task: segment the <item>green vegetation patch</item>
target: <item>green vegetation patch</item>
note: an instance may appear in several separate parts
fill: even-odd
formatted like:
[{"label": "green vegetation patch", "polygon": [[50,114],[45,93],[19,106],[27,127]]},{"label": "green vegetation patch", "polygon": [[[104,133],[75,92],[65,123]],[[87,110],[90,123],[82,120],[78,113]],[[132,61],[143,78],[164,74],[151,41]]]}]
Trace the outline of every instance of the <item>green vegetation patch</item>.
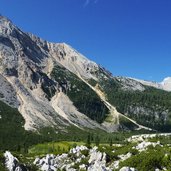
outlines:
[{"label": "green vegetation patch", "polygon": [[59,66],[55,66],[51,74],[51,77],[55,79],[59,84],[62,88],[63,90],[71,100],[80,112],[83,113],[93,120],[98,121],[96,122],[102,123],[105,119],[106,118],[109,111],[98,96],[90,87],[74,74],[69,71],[63,67]]},{"label": "green vegetation patch", "polygon": [[159,142],[163,145],[168,145],[169,146],[170,145],[171,147],[171,135],[166,135],[168,136],[157,136],[153,138],[149,138],[148,141],[153,142]]},{"label": "green vegetation patch", "polygon": [[11,150],[17,150],[26,149],[29,145],[33,143],[33,142],[37,136],[35,138],[35,134],[24,130],[24,120],[22,116],[18,111],[19,110],[15,109],[0,101],[0,117],[1,115],[0,124],[0,150],[6,150],[4,149]]},{"label": "green vegetation patch", "polygon": [[3,155],[4,154],[0,152],[0,171],[7,171],[7,169],[5,169],[5,164],[4,166],[5,160],[5,159]]},{"label": "green vegetation patch", "polygon": [[143,171],[147,170],[149,171],[153,171],[157,168],[161,170],[163,170],[163,168],[166,168],[166,170],[171,170],[171,156],[170,149],[163,147],[156,146],[155,148],[150,148],[146,151],[142,152],[139,154],[135,155],[128,159],[120,163],[120,167],[126,166],[133,167],[137,169],[139,170],[137,171]]},{"label": "green vegetation patch", "polygon": [[119,116],[120,126],[121,128],[126,130],[126,129],[130,130],[134,130],[139,127],[132,122],[123,116]]},{"label": "green vegetation patch", "polygon": [[51,142],[40,144],[38,144],[34,146],[29,149],[29,154],[34,154],[38,155],[43,154],[50,154],[48,153],[59,154],[69,152],[70,149],[76,147],[78,144],[78,146],[83,145],[85,145],[85,143],[81,142],[72,142],[66,141],[63,141],[59,142]]}]

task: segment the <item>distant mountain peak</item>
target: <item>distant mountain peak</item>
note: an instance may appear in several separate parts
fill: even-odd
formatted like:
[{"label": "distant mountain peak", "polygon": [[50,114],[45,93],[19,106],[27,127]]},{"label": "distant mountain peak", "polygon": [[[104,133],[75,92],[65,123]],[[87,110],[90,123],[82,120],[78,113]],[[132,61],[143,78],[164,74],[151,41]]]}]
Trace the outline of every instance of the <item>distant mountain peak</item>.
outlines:
[{"label": "distant mountain peak", "polygon": [[155,88],[160,89],[167,91],[169,91],[170,93],[171,89],[171,77],[166,77],[162,82],[158,82],[150,81],[143,80],[132,78],[131,79],[135,80],[145,85],[150,86]]}]

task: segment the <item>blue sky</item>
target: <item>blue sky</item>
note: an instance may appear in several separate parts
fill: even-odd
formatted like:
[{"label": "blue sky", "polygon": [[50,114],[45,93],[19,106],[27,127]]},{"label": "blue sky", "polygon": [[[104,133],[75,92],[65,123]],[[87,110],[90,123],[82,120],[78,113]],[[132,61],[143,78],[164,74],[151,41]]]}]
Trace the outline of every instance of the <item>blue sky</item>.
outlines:
[{"label": "blue sky", "polygon": [[141,79],[157,81],[161,81],[164,77],[171,76],[171,0],[47,0],[0,0],[0,13],[8,17],[18,26],[25,31],[33,33],[49,41],[56,42],[65,42],[69,44],[87,57],[108,69],[115,75],[135,77]]}]

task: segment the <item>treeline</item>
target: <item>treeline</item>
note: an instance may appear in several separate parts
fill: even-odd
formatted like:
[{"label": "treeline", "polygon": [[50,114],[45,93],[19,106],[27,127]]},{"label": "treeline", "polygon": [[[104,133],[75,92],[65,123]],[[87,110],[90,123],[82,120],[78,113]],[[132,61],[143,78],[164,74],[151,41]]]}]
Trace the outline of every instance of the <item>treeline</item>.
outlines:
[{"label": "treeline", "polygon": [[51,128],[43,128],[37,132],[26,131],[24,128],[24,123],[25,123],[24,119],[20,113],[19,114],[18,110],[11,107],[1,101],[0,102],[0,151],[9,150],[16,151],[20,151],[24,153],[27,153],[28,148],[32,145],[39,143],[48,142],[53,140],[57,140],[58,138],[56,135],[55,130],[54,130]]},{"label": "treeline", "polygon": [[[1,115],[0,124],[0,149],[17,150],[22,148],[24,151],[24,147],[26,150],[26,147],[30,145],[35,138],[34,138],[33,134],[30,134],[24,130],[23,125],[24,127],[24,120],[21,115],[18,111],[17,109],[12,108],[4,103],[0,101],[0,117]],[[28,137],[29,141],[27,139]],[[31,141],[30,139],[31,137]]]},{"label": "treeline", "polygon": [[[82,141],[86,142],[87,141],[87,137],[89,133],[89,130],[82,130],[74,126],[66,127],[63,131],[58,129],[59,130],[54,130],[54,128],[42,128],[36,132],[30,132],[25,130],[24,128],[24,124],[25,122],[22,116],[18,111],[19,110],[15,109],[0,101],[0,132],[0,151],[10,150],[11,151],[17,151],[23,153],[27,153],[29,147],[35,144],[47,142],[68,140],[69,141]],[[97,133],[91,134],[91,142],[95,142],[95,140],[100,139],[99,141],[108,141],[104,139],[105,135],[106,137],[109,135],[105,133],[107,132],[99,131],[97,129]],[[91,133],[95,130],[90,130]],[[95,136],[98,134],[99,138]],[[115,135],[111,135],[109,136],[113,136]],[[58,133],[55,132],[58,131]]]}]

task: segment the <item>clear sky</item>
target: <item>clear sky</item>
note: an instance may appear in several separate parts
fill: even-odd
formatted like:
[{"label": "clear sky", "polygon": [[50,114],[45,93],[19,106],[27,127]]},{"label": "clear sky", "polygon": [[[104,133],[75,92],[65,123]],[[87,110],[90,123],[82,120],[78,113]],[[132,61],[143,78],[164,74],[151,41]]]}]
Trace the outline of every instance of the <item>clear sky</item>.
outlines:
[{"label": "clear sky", "polygon": [[161,81],[164,77],[171,76],[171,0],[0,0],[0,13],[9,18],[24,31],[31,32],[49,41],[56,42],[66,42],[90,59],[100,64],[109,70],[115,75],[135,77],[141,79],[157,81]]}]

